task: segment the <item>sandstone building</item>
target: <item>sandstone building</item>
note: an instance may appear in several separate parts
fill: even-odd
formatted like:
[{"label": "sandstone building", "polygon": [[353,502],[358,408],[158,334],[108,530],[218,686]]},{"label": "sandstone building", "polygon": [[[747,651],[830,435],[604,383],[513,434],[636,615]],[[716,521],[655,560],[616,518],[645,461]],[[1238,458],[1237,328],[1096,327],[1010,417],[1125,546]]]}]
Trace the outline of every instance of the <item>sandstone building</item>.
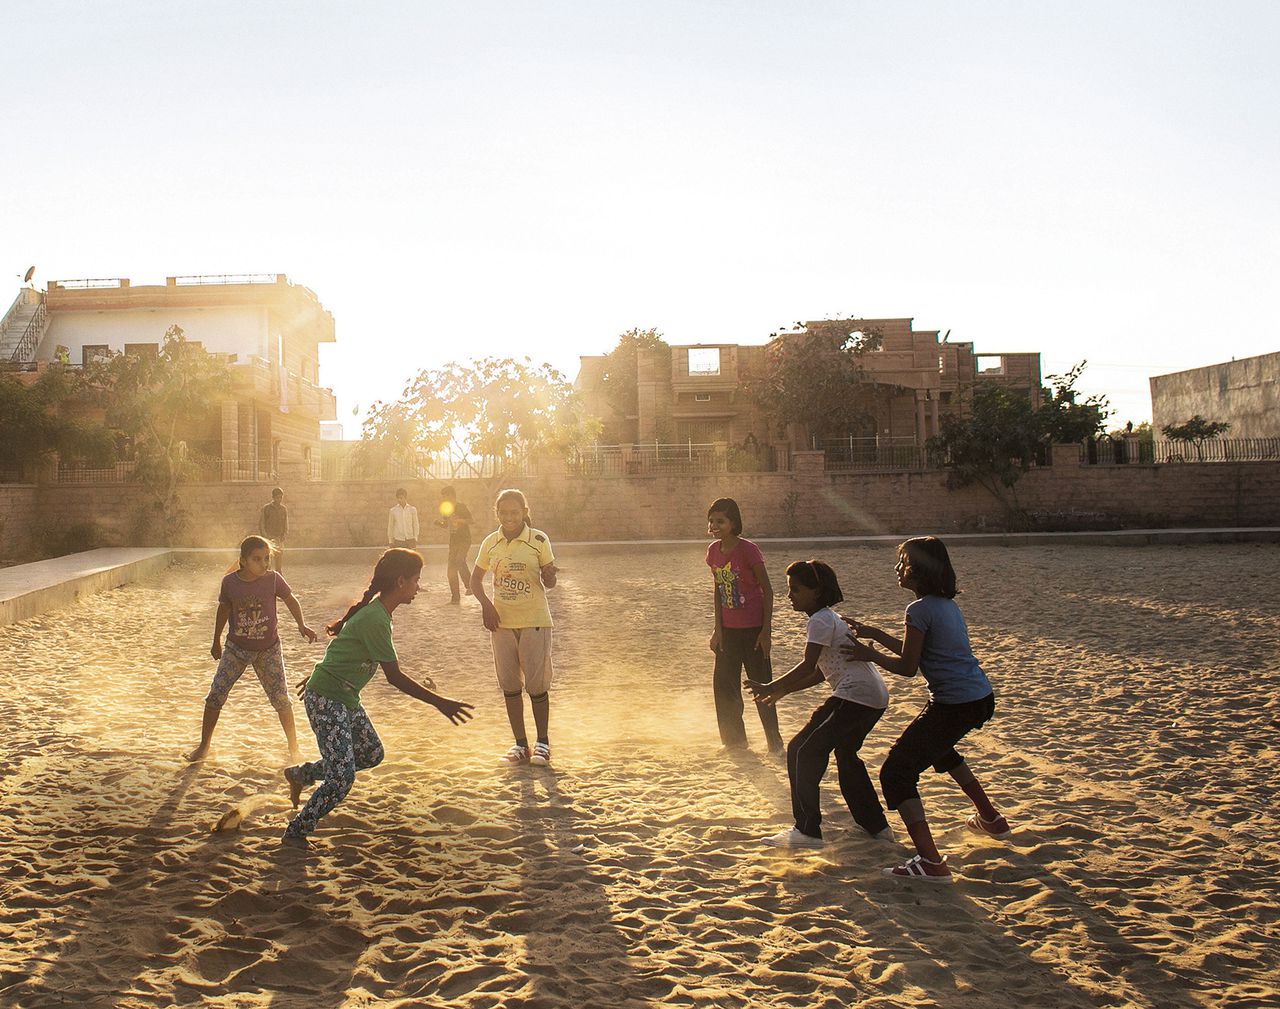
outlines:
[{"label": "sandstone building", "polygon": [[[672,346],[669,370],[654,353],[640,353],[637,366],[636,412],[621,416],[603,392],[604,356],[583,356],[575,386],[586,399],[588,410],[605,421],[604,440],[617,443],[678,442],[741,444],[749,438],[761,444],[777,441],[783,434],[772,430],[744,390],[747,377],[765,364],[765,345],[716,343]],[[863,430],[848,432],[849,437],[919,445],[937,432],[942,415],[961,409],[966,393],[978,382],[999,382],[1028,396],[1037,407],[1042,393],[1039,353],[976,354],[972,343],[940,340],[938,331],[914,331],[911,319],[815,320],[803,324],[809,333],[838,327],[845,332],[876,332],[882,337],[881,346],[862,357],[867,376],[876,388],[873,413]],[[794,448],[809,448],[809,432],[789,430],[784,439]]]}]

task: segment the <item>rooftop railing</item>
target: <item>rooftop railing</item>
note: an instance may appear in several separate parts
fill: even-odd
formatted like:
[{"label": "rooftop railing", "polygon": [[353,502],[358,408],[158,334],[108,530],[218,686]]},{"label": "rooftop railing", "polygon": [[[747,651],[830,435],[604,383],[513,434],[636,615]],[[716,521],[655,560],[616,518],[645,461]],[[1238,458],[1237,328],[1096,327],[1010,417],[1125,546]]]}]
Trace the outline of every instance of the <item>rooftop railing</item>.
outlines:
[{"label": "rooftop railing", "polygon": [[253,274],[193,275],[176,276],[169,279],[173,286],[237,285],[246,284],[278,284],[285,275],[279,274],[258,273]]},{"label": "rooftop railing", "polygon": [[55,281],[52,285],[66,290],[101,289],[120,288],[126,286],[125,278],[83,278],[77,279]]}]

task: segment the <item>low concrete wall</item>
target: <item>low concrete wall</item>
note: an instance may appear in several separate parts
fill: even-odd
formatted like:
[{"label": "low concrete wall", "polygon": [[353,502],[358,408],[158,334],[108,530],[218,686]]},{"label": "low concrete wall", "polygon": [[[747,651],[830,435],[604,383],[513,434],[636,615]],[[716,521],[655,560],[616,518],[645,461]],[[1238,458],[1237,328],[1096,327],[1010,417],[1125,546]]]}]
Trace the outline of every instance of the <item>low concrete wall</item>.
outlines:
[{"label": "low concrete wall", "polygon": [[[1004,505],[978,486],[949,491],[943,471],[854,474],[822,471],[821,462],[800,455],[794,472],[610,478],[533,477],[516,481],[459,480],[452,483],[477,517],[476,534],[493,527],[491,503],[502,485],[513,482],[527,491],[535,524],[547,530],[555,541],[686,539],[703,535],[707,505],[718,496],[734,496],[742,507],[748,537],[892,535],[921,532],[993,532],[1007,529]],[[1050,530],[1280,525],[1280,462],[1098,466],[1061,465],[1031,470],[1016,484],[1017,501],[1032,517],[1035,528]],[[384,543],[387,513],[398,485],[406,486],[421,515],[424,541],[443,543],[444,533],[433,525],[439,482],[283,482],[291,518],[287,546],[374,546]],[[38,487],[38,507],[64,526],[94,521],[114,543],[158,542],[158,532],[139,535],[139,517],[147,513],[142,489],[130,484],[79,486],[49,484]],[[224,547],[257,530],[259,509],[269,498],[269,484],[194,484],[179,490],[187,523],[177,545]]]},{"label": "low concrete wall", "polygon": [[141,580],[170,566],[169,550],[146,548],[105,548],[7,568],[0,570],[0,627],[71,603],[84,596]]}]

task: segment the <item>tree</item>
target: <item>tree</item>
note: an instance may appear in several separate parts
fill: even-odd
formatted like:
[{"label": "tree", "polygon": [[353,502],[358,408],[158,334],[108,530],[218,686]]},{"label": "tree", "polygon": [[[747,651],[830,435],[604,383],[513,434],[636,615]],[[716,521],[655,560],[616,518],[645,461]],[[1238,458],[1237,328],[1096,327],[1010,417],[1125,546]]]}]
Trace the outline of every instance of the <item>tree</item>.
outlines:
[{"label": "tree", "polygon": [[644,330],[633,328],[620,335],[616,346],[605,356],[601,382],[603,394],[615,411],[624,418],[634,416],[638,411],[638,370],[637,357],[639,352],[653,352],[656,357],[656,365],[662,376],[670,375],[671,349],[656,327]]},{"label": "tree", "polygon": [[1095,395],[1077,403],[1075,386],[1088,362],[1082,361],[1063,375],[1048,376],[1050,387],[1042,390],[1042,404],[1037,410],[1023,393],[983,381],[974,386],[967,410],[942,417],[939,435],[929,441],[929,447],[944,457],[949,468],[948,487],[961,487],[977,483],[1004,504],[1012,526],[1024,526],[1027,519],[1017,501],[1016,485],[1023,472],[1028,470],[1038,454],[1053,443],[1078,443],[1097,436],[1109,411],[1106,397]]},{"label": "tree", "polygon": [[11,374],[0,374],[0,430],[5,434],[0,440],[0,468],[25,474],[56,452],[61,460],[105,464],[114,458],[114,444],[110,433],[99,424],[83,423],[66,415],[69,409],[84,401],[87,393],[83,377],[58,366],[44,371],[33,383],[27,384]]},{"label": "tree", "polygon": [[1103,429],[1110,410],[1107,397],[1099,395],[1091,395],[1082,402],[1077,402],[1078,393],[1075,387],[1088,362],[1083,360],[1063,374],[1047,376],[1050,387],[1043,390],[1043,399],[1040,412],[1044,429],[1044,436],[1050,443],[1079,443],[1096,437]]},{"label": "tree", "polygon": [[873,416],[875,385],[866,381],[863,356],[880,348],[883,339],[880,333],[859,328],[854,320],[839,320],[798,326],[792,331],[773,334],[765,348],[763,368],[743,381],[748,395],[757,401],[773,427],[781,433],[790,423],[802,424],[813,437],[842,436],[865,425]]},{"label": "tree", "polygon": [[182,524],[177,508],[177,486],[194,472],[185,437],[192,423],[204,418],[232,390],[229,366],[187,342],[181,326],[173,325],[167,331],[156,355],[117,353],[97,360],[86,370],[88,380],[95,385],[105,406],[107,423],[131,439],[136,457],[135,477],[151,491],[162,525],[161,538],[168,543]]},{"label": "tree", "polygon": [[586,415],[581,399],[563,375],[548,364],[534,365],[528,360],[488,358],[466,363],[451,363],[436,369],[424,369],[406,386],[400,399],[391,403],[376,401],[364,423],[361,448],[364,464],[389,459],[425,466],[435,454],[447,451],[455,458],[477,456],[509,461],[542,453],[565,455],[598,436],[599,421]]},{"label": "tree", "polygon": [[1012,524],[1021,526],[1026,520],[1017,501],[1016,484],[1022,473],[1029,469],[1044,438],[1044,419],[1026,396],[997,384],[981,383],[974,388],[968,409],[962,414],[947,414],[942,417],[939,434],[930,440],[928,448],[945,456],[948,467],[948,487],[955,489],[977,483],[1004,505]]},{"label": "tree", "polygon": [[1171,424],[1162,426],[1161,433],[1170,440],[1191,443],[1195,449],[1197,461],[1203,461],[1203,448],[1206,442],[1216,439],[1229,430],[1232,425],[1228,422],[1210,422],[1198,414],[1181,424]]}]

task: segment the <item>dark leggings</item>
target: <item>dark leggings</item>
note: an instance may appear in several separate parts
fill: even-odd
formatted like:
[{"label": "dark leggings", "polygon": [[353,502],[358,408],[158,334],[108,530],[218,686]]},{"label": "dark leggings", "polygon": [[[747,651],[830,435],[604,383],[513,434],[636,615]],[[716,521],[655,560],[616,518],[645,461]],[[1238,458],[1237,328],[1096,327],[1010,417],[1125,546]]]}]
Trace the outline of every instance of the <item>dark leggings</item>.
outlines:
[{"label": "dark leggings", "polygon": [[979,700],[957,704],[944,704],[931,700],[904,731],[891,749],[880,771],[881,788],[889,809],[897,810],[902,803],[919,797],[918,782],[920,774],[930,765],[939,773],[950,772],[965,761],[954,745],[970,731],[981,726],[993,716],[995,703],[993,693]]},{"label": "dark leggings", "polygon": [[861,744],[883,714],[883,709],[877,709],[833,696],[816,709],[808,723],[791,741],[787,749],[787,760],[796,830],[814,837],[821,837],[821,818],[819,784],[828,768],[830,754],[835,754],[840,789],[854,821],[870,834],[876,834],[888,826],[884,811],[864,765],[858,755]]},{"label": "dark leggings", "polygon": [[[741,682],[744,666],[747,678],[760,683],[772,682],[772,670],[768,657],[755,647],[761,628],[737,628],[723,627],[721,633],[721,648],[715,654],[713,686],[718,725],[722,743],[728,747],[746,747],[747,740],[743,717],[744,708]],[[780,752],[783,748],[776,709],[768,705],[756,705],[769,749]]]}]

